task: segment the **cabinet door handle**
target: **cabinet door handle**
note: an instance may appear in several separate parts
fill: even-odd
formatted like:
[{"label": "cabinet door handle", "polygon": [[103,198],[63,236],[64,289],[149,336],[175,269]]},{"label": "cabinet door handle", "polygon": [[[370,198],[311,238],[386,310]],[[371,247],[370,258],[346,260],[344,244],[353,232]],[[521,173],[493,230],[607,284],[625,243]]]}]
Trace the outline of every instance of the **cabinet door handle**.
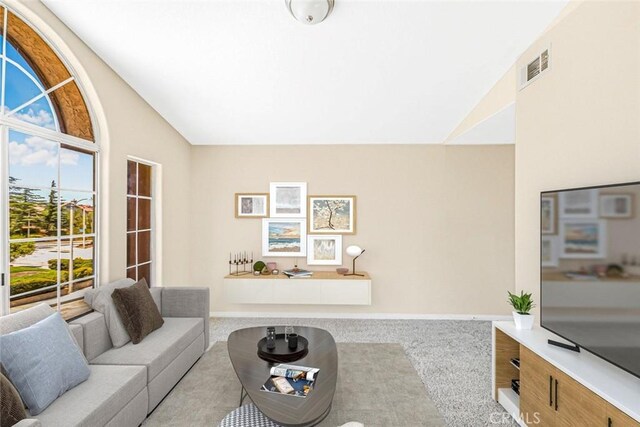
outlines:
[{"label": "cabinet door handle", "polygon": [[555,383],[555,409],[557,412],[558,408],[558,381],[556,378]]},{"label": "cabinet door handle", "polygon": [[549,406],[553,406],[553,390],[552,392],[553,386],[553,378],[550,374],[549,379]]}]

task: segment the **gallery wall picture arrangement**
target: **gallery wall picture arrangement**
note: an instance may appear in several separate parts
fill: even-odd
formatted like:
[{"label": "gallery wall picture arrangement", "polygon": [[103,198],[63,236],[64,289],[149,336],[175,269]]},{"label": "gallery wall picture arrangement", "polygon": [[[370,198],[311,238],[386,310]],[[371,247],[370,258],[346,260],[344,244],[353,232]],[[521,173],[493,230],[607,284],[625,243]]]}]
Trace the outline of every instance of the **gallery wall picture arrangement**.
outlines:
[{"label": "gallery wall picture arrangement", "polygon": [[306,256],[306,246],[307,242],[306,225],[306,220],[294,218],[287,219],[273,218],[266,218],[262,220],[262,256],[298,257],[302,257]]},{"label": "gallery wall picture arrangement", "polygon": [[307,254],[307,265],[342,265],[342,235],[308,235]]},{"label": "gallery wall picture arrangement", "polygon": [[352,195],[335,196],[333,195],[310,195],[308,199],[309,218],[308,227],[309,234],[355,234],[356,230],[356,196]]},{"label": "gallery wall picture arrangement", "polygon": [[307,186],[307,182],[270,182],[270,218],[306,218],[307,213],[306,210]]},{"label": "gallery wall picture arrangement", "polygon": [[265,218],[269,216],[269,194],[265,193],[235,193],[235,218]]}]

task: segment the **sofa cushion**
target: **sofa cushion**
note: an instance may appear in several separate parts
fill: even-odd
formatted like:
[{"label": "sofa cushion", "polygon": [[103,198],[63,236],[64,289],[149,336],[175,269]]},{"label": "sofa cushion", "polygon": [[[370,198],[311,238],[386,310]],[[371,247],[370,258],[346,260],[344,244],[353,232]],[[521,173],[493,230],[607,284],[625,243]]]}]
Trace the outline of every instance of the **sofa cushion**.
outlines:
[{"label": "sofa cushion", "polygon": [[86,359],[78,347],[66,323],[58,312],[24,329],[0,336],[0,359],[9,377],[33,416],[40,413],[56,399],[68,390],[85,381],[89,376],[89,369]]},{"label": "sofa cushion", "polygon": [[88,380],[69,391],[57,399],[42,413],[38,417],[44,426],[101,426],[106,424],[115,416],[147,386],[145,367],[135,366],[108,366],[90,365],[91,374]]},{"label": "sofa cushion", "polygon": [[92,305],[94,297],[100,290],[105,288],[110,287],[114,289],[118,287],[124,287],[129,286],[135,282],[135,280],[128,278],[123,278],[125,279],[120,279],[105,285],[101,285],[95,288],[89,290],[84,293],[84,300],[88,305]]},{"label": "sofa cushion", "polygon": [[87,359],[91,360],[113,347],[106,324],[104,315],[98,312],[94,311],[70,322],[70,325],[76,325],[81,327],[83,334],[83,350]]},{"label": "sofa cushion", "polygon": [[4,335],[13,332],[26,328],[48,317],[56,311],[50,307],[50,306],[44,303],[39,304],[39,305],[4,316],[0,317],[0,335]]},{"label": "sofa cushion", "polygon": [[135,282],[131,279],[123,279],[118,281],[102,286],[85,294],[85,302],[89,303],[94,310],[104,315],[111,341],[114,347],[120,347],[126,344],[130,339],[129,335],[126,330],[115,306],[112,299],[112,293],[117,289],[129,287]]},{"label": "sofa cushion", "polygon": [[165,368],[204,331],[203,318],[165,318],[163,327],[152,332],[140,343],[136,345],[129,343],[122,347],[110,349],[91,361],[90,364],[113,365],[143,365],[147,367],[147,375],[149,383]]},{"label": "sofa cushion", "polygon": [[19,394],[13,385],[4,375],[0,373],[0,426],[11,426],[28,417]]},{"label": "sofa cushion", "polygon": [[125,288],[115,289],[112,294],[113,303],[115,304],[123,324],[129,335],[133,344],[138,344],[149,334],[162,326],[164,322],[149,290],[146,280],[143,278],[132,286]]}]

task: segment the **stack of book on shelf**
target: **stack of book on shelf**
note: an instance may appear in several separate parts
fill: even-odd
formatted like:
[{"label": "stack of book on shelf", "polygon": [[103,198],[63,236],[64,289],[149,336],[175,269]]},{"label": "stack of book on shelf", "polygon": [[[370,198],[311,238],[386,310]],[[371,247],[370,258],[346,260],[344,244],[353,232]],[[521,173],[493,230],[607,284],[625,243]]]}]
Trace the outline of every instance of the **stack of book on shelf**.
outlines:
[{"label": "stack of book on shelf", "polygon": [[313,388],[314,382],[320,369],[293,365],[284,364],[280,364],[271,368],[270,373],[271,377],[265,382],[260,391],[262,391],[292,396],[305,398]]},{"label": "stack of book on shelf", "polygon": [[289,270],[286,270],[283,272],[287,277],[292,278],[307,278],[312,276],[313,272],[307,270],[301,269],[293,269]]}]

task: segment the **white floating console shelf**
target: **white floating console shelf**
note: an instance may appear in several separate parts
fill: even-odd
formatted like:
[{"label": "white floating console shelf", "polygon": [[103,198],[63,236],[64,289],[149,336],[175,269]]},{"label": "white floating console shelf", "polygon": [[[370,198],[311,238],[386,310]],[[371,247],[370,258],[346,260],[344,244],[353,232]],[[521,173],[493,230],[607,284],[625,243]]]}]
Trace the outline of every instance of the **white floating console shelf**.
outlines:
[{"label": "white floating console shelf", "polygon": [[249,275],[238,276],[226,275],[223,282],[224,297],[227,302],[238,304],[294,304],[317,305],[371,305],[371,278],[366,272],[359,272],[365,276],[345,276],[329,271],[316,271],[310,278],[291,279],[282,274],[274,276],[263,275],[259,276]]}]

